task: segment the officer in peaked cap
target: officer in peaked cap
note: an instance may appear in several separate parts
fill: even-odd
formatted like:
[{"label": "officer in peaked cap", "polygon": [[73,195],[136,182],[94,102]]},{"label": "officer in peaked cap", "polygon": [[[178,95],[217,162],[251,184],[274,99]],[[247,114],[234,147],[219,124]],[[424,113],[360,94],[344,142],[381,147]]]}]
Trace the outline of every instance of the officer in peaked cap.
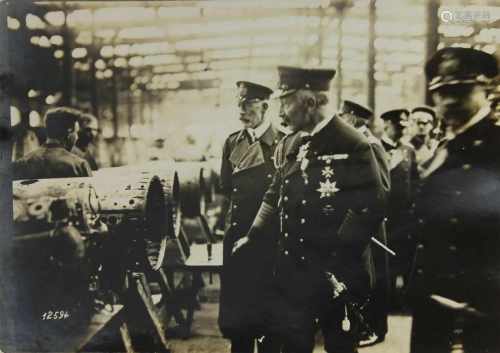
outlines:
[{"label": "officer in peaked cap", "polygon": [[426,106],[417,106],[411,110],[410,122],[415,128],[415,134],[410,141],[411,145],[415,148],[417,166],[419,167],[433,156],[438,143],[435,137],[434,129],[437,128],[436,119],[436,114],[433,108]]},{"label": "officer in peaked cap", "polygon": [[411,347],[412,353],[456,351],[482,353],[500,351],[500,288],[498,280],[500,273],[500,208],[500,166],[498,155],[500,148],[500,127],[495,124],[487,97],[490,82],[498,73],[498,67],[495,57],[479,50],[462,48],[445,48],[435,53],[426,65],[428,87],[437,112],[445,127],[445,137],[428,165],[426,178],[416,200],[417,233],[419,242],[416,249],[412,286],[415,300]]},{"label": "officer in peaked cap", "polygon": [[412,217],[412,207],[417,183],[419,178],[417,169],[415,149],[403,138],[403,131],[408,126],[409,111],[404,108],[394,109],[384,112],[380,117],[384,122],[386,127],[381,140],[389,156],[389,162],[391,185],[391,190],[389,196],[388,208],[386,225],[389,244],[398,255],[390,258],[391,276],[391,286],[392,292],[395,296],[395,302],[400,302],[402,297],[397,297],[406,283],[407,275],[409,270],[414,243],[408,222]]},{"label": "officer in peaked cap", "polygon": [[[389,273],[389,262],[388,253],[384,250],[372,245],[372,251],[367,253],[373,256],[375,272],[373,276],[375,283],[371,296],[370,302],[366,309],[365,315],[369,323],[371,330],[367,330],[361,334],[360,341],[360,347],[367,346],[384,341],[388,330],[388,306],[389,294],[388,292],[390,280]],[[367,138],[373,150],[378,163],[378,169],[386,191],[390,192],[390,176],[388,156],[381,142],[373,135],[368,126],[373,116],[372,110],[358,103],[346,99],[342,104],[341,108],[338,113],[341,118],[355,127]],[[387,239],[385,219],[381,224],[376,235],[379,241],[387,246]]]},{"label": "officer in peaked cap", "polygon": [[408,124],[408,118],[410,114],[409,110],[404,108],[399,109],[395,109],[389,110],[381,114],[380,118],[384,121],[385,127],[385,133],[382,141],[384,144],[389,143],[389,145],[384,147],[390,147],[390,145],[396,143],[397,145],[404,136],[404,130]]},{"label": "officer in peaked cap", "polygon": [[344,100],[342,104],[341,108],[338,114],[357,128],[363,126],[367,126],[368,121],[373,117],[373,113],[371,109],[355,102],[348,100]]},{"label": "officer in peaked cap", "polygon": [[91,169],[87,161],[70,152],[76,143],[79,126],[78,121],[82,114],[80,111],[67,107],[56,107],[48,110],[45,115],[45,125],[47,133],[47,140],[42,146],[14,162],[13,167],[14,179],[35,179],[54,178],[77,177],[86,177],[92,175]]},{"label": "officer in peaked cap", "polygon": [[259,340],[259,352],[269,352],[280,351],[276,341],[262,327],[265,296],[271,279],[274,255],[276,247],[277,222],[272,222],[266,230],[267,237],[260,239],[242,252],[231,256],[231,251],[235,242],[248,231],[257,212],[265,192],[270,184],[275,170],[273,159],[274,151],[283,134],[272,125],[267,115],[268,100],[273,91],[268,87],[248,81],[237,81],[239,117],[244,128],[229,135],[224,144],[221,169],[221,188],[224,198],[222,223],[225,219],[224,254],[220,298],[219,326],[224,336],[231,340],[231,351],[241,353],[254,352],[254,339],[265,335],[265,340]]},{"label": "officer in peaked cap", "polygon": [[[265,236],[261,229],[278,214],[280,219],[280,232],[275,272],[275,291],[268,320],[270,329],[284,341],[284,352],[309,353],[313,351],[316,319],[323,332],[326,352],[357,352],[359,322],[353,313],[354,305],[365,302],[371,287],[370,274],[373,270],[365,255],[369,248],[370,237],[374,235],[383,217],[385,191],[370,144],[365,136],[333,113],[329,100],[330,83],[335,74],[334,70],[287,67],[278,67],[280,79],[278,96],[280,100],[280,116],[283,122],[292,132],[281,140],[275,154],[277,170],[257,215],[247,236],[238,241],[234,250],[236,254]],[[327,272],[333,273],[338,282],[332,281]],[[344,283],[348,291],[343,290],[339,282]],[[344,294],[335,298],[339,291]]]}]

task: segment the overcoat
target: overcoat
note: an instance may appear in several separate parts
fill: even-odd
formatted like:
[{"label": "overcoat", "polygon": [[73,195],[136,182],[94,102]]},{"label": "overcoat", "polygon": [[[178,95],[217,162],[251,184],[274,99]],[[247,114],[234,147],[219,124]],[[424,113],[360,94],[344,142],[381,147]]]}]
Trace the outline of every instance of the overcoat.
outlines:
[{"label": "overcoat", "polygon": [[223,194],[229,201],[229,208],[225,218],[225,235],[223,243],[223,268],[221,276],[221,285],[219,319],[219,326],[224,336],[229,338],[241,335],[256,335],[261,328],[262,318],[263,298],[271,280],[274,256],[276,251],[277,221],[272,221],[266,229],[266,235],[262,237],[256,242],[231,255],[234,243],[240,238],[246,235],[254,219],[261,204],[264,194],[271,182],[275,169],[273,159],[274,151],[279,141],[285,135],[271,125],[256,142],[252,143],[246,130],[237,131],[229,136],[224,144],[221,168],[221,189]]}]

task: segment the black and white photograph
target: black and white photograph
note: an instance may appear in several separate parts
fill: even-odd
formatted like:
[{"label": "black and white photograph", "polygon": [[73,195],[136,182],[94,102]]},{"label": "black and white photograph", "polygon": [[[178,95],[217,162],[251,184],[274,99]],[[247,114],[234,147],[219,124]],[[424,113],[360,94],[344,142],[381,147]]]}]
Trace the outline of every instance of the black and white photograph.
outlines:
[{"label": "black and white photograph", "polygon": [[500,3],[496,0],[206,0],[146,1],[0,0],[0,353],[438,353],[500,353]]}]

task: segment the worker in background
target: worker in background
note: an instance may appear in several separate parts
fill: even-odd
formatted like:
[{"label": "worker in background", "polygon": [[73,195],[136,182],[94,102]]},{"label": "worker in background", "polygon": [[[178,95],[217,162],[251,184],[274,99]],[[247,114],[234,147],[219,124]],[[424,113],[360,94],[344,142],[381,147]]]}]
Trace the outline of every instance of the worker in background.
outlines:
[{"label": "worker in background", "polygon": [[[366,254],[371,254],[373,258],[375,271],[373,275],[375,281],[371,295],[370,302],[367,307],[365,313],[368,323],[372,331],[362,332],[360,339],[360,347],[376,344],[384,341],[388,330],[388,306],[390,281],[388,252],[374,245],[370,245],[371,251]],[[349,123],[366,136],[373,150],[378,163],[378,169],[381,174],[381,178],[386,192],[390,192],[390,173],[389,169],[388,156],[381,143],[372,133],[368,127],[374,116],[373,112],[368,108],[362,105],[345,99],[338,114],[343,119]],[[385,224],[385,220],[383,220],[377,233],[376,238],[385,245],[388,246],[387,237]]]},{"label": "worker in background", "polygon": [[92,170],[98,170],[98,165],[94,156],[95,148],[95,144],[99,134],[98,121],[96,117],[92,115],[87,113],[88,114],[82,114],[79,120],[79,125],[78,138],[75,145],[71,151],[73,153],[86,160],[89,164]]},{"label": "worker in background", "polygon": [[70,152],[74,147],[78,137],[79,121],[81,115],[81,111],[66,107],[51,108],[46,112],[44,120],[47,134],[47,139],[45,143],[38,148],[17,161],[13,162],[13,171],[14,179],[35,179],[54,178],[77,177],[87,177],[92,175],[91,169],[87,161]]},{"label": "worker in background", "polygon": [[[225,233],[223,247],[223,266],[221,280],[219,324],[221,331],[225,337],[231,340],[231,353],[254,353],[255,339],[265,334],[262,327],[264,302],[269,289],[276,246],[277,221],[265,230],[268,235],[238,254],[230,255],[235,242],[247,233],[262,201],[264,194],[271,182],[275,169],[273,158],[275,148],[283,135],[270,123],[270,119],[266,115],[268,108],[268,99],[273,92],[270,88],[253,82],[237,81],[239,117],[244,128],[229,135],[224,144],[220,177],[222,193],[224,197],[222,209],[225,217]],[[259,352],[279,352],[279,347],[269,334],[259,345]]]}]

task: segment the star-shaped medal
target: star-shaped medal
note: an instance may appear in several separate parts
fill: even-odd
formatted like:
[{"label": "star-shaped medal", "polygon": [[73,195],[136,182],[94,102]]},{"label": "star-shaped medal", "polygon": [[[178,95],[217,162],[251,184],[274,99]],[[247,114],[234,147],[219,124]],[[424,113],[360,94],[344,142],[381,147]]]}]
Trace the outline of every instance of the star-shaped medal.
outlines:
[{"label": "star-shaped medal", "polygon": [[321,174],[322,172],[322,176],[326,178],[330,178],[333,177],[334,173],[334,171],[331,166],[327,166],[323,168]]},{"label": "star-shaped medal", "polygon": [[321,193],[321,194],[320,198],[329,197],[333,196],[336,192],[340,191],[341,190],[336,187],[336,182],[332,182],[329,180],[324,181],[326,182],[320,182],[320,186],[321,187],[316,190]]}]

